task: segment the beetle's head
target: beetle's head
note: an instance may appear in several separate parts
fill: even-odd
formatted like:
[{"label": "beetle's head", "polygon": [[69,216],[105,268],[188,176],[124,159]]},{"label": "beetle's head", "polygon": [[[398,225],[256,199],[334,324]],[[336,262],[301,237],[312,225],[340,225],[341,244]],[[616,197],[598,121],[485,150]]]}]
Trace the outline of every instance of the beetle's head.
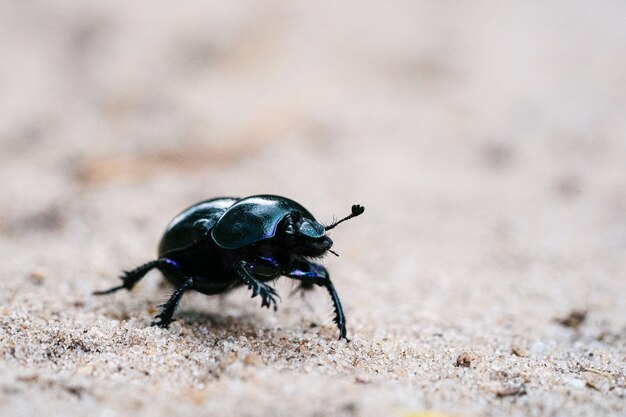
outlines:
[{"label": "beetle's head", "polygon": [[302,216],[299,212],[293,212],[287,215],[281,222],[278,227],[276,237],[279,243],[287,250],[292,253],[303,256],[312,257],[320,257],[329,251],[337,255],[331,248],[334,242],[324,233],[334,228],[342,222],[357,216],[364,212],[364,207],[359,205],[353,205],[351,214],[348,216],[325,227],[316,221]]},{"label": "beetle's head", "polygon": [[294,254],[309,257],[321,257],[332,247],[333,243],[331,239],[325,235],[325,227],[313,220],[303,217],[297,212],[292,212],[285,217],[278,226],[275,240],[287,251]]}]

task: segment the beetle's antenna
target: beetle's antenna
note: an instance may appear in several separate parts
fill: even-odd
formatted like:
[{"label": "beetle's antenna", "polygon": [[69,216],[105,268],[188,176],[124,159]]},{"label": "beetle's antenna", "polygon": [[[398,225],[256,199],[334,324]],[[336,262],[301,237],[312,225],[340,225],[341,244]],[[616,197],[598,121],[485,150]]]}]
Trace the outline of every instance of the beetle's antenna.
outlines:
[{"label": "beetle's antenna", "polygon": [[363,206],[356,204],[352,206],[351,210],[351,214],[344,218],[338,221],[334,221],[331,225],[325,227],[325,230],[328,231],[334,228],[341,223],[345,221],[358,216],[362,214],[366,210]]}]

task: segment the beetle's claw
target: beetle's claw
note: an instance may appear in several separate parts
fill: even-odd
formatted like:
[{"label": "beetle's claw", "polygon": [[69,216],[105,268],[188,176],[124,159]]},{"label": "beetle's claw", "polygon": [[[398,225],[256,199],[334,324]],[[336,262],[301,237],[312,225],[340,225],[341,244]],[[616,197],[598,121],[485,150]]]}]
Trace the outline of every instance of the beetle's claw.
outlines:
[{"label": "beetle's claw", "polygon": [[168,328],[170,324],[177,320],[172,318],[168,319],[164,317],[163,313],[159,313],[161,314],[156,315],[150,325],[153,326],[157,326],[163,328]]},{"label": "beetle's claw", "polygon": [[277,311],[277,304],[276,300],[273,296],[269,296],[263,300],[262,303],[261,307],[266,307],[269,309],[273,302],[273,310],[276,311]]},{"label": "beetle's claw", "polygon": [[338,327],[339,331],[339,335],[338,340],[344,339],[346,342],[350,342],[350,339],[347,338],[347,333],[345,325],[340,324],[335,320],[334,320]]},{"label": "beetle's claw", "polygon": [[260,284],[259,287],[258,292],[261,296],[262,300],[261,307],[266,307],[269,309],[273,302],[273,307],[275,312],[277,310],[277,306],[276,297],[280,298],[280,297],[276,290],[268,285],[264,284]]},{"label": "beetle's claw", "polygon": [[163,320],[158,316],[157,317],[156,315],[155,320],[152,321],[150,325],[153,326],[157,326],[163,328],[168,328],[170,323],[167,322]]}]

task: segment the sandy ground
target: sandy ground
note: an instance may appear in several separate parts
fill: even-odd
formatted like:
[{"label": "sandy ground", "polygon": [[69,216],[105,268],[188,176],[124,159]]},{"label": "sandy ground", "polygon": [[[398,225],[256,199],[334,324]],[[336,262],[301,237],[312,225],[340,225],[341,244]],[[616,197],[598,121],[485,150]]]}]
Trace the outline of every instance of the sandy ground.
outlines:
[{"label": "sandy ground", "polygon": [[[25,1],[0,2],[0,415],[5,416],[293,416],[418,416],[427,411],[456,416],[626,416],[626,42],[626,4],[619,1],[461,1],[229,2]],[[169,331],[148,326],[156,308],[171,292],[153,272],[134,291],[96,299],[90,292],[117,284],[118,273],[155,257],[155,248],[166,223],[184,207],[209,196],[275,193],[298,200],[324,222],[346,214],[353,202],[367,206],[366,214],[332,233],[340,257],[325,260],[345,306],[351,343],[337,342],[330,302],[323,291],[288,297],[293,285],[285,279],[276,285],[283,298],[277,313],[265,310],[242,289],[223,298],[187,295]]]}]

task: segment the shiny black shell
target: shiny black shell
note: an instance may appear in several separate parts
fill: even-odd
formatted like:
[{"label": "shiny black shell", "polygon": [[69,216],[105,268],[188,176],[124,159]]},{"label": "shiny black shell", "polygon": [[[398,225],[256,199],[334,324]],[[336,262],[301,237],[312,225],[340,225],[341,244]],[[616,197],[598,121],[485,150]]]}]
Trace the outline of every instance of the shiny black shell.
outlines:
[{"label": "shiny black shell", "polygon": [[299,233],[309,237],[317,238],[323,236],[325,231],[323,226],[317,222],[311,213],[295,201],[282,197],[270,195],[260,195],[245,198],[240,200],[228,209],[216,223],[211,233],[214,242],[223,249],[238,249],[274,236],[278,225],[287,215],[295,213],[301,217],[301,223]]},{"label": "shiny black shell", "polygon": [[175,217],[167,227],[159,246],[159,256],[174,252],[184,251],[202,242],[210,240],[222,249],[231,250],[239,249],[274,236],[278,225],[287,215],[297,213],[301,219],[300,233],[306,236],[316,238],[323,236],[325,231],[324,226],[317,222],[312,214],[298,203],[287,198],[273,195],[257,195],[241,199],[232,197],[220,197],[200,202],[188,208]]},{"label": "shiny black shell", "polygon": [[219,197],[199,202],[186,209],[176,216],[172,220],[167,226],[159,245],[158,251],[159,257],[171,252],[183,251],[192,247],[198,243],[210,238],[210,231],[215,224],[229,208],[239,200],[239,198],[229,197]]}]

